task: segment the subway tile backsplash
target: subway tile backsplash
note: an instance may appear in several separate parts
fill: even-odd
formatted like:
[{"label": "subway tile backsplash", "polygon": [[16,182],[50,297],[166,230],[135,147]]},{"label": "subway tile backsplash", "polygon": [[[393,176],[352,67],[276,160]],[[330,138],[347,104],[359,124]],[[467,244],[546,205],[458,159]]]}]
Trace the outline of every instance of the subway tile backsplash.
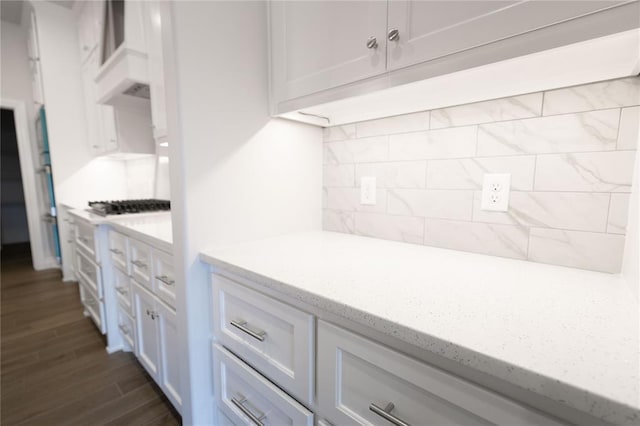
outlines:
[{"label": "subway tile backsplash", "polygon": [[[405,242],[614,273],[620,271],[640,119],[640,78],[635,77],[434,110],[327,128],[324,135],[323,229]],[[507,212],[484,211],[479,208],[484,173],[511,173],[510,205]],[[360,204],[360,181],[363,176],[375,176],[377,180],[377,204],[372,206]]]}]

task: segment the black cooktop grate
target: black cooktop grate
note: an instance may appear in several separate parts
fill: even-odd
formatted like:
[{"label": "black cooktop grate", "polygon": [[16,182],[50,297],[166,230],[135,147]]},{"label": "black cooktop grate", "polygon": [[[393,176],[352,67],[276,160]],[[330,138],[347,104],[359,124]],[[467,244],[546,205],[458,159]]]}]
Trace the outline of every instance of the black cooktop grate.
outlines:
[{"label": "black cooktop grate", "polygon": [[100,201],[93,201],[88,203],[92,210],[94,212],[101,215],[114,215],[151,212],[166,211],[170,210],[170,200],[148,199],[139,199],[137,200]]}]

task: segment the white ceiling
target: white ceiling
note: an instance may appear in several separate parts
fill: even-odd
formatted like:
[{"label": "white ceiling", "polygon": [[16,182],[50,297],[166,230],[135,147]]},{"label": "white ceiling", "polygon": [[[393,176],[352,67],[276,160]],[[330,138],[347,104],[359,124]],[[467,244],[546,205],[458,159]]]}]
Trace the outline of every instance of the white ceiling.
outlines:
[{"label": "white ceiling", "polygon": [[[23,4],[24,0],[0,0],[0,19],[4,21],[12,22],[12,23],[20,25],[21,23]],[[75,0],[49,0],[50,2],[69,9],[73,7]]]}]

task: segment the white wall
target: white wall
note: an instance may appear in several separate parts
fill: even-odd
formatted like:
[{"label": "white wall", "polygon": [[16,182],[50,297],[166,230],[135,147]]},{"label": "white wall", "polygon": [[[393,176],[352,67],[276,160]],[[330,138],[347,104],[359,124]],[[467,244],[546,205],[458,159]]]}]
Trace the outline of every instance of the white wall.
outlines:
[{"label": "white wall", "polygon": [[162,23],[167,94],[174,250],[180,291],[177,296],[177,310],[181,313],[178,326],[184,354],[190,355],[182,364],[183,377],[188,378],[183,416],[184,424],[210,424],[213,416],[213,403],[207,393],[211,391],[210,333],[207,313],[210,305],[208,269],[197,260],[199,251],[216,244],[229,243],[289,232],[321,229],[321,129],[301,124],[270,119],[268,109],[267,2],[163,2]]},{"label": "white wall", "polygon": [[[637,155],[635,160],[634,187],[631,195],[629,209],[629,217],[627,227],[627,231],[623,264],[622,269],[622,273],[633,292],[637,300],[640,300],[640,251],[639,247],[640,233],[640,155]],[[640,127],[638,130],[638,145],[640,148]]]}]

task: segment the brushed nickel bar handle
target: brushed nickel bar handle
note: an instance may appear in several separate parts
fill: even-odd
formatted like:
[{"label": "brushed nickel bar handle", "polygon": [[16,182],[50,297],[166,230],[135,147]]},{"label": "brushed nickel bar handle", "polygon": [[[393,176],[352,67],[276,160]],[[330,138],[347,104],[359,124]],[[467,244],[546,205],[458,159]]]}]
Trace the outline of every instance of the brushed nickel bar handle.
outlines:
[{"label": "brushed nickel bar handle", "polygon": [[115,287],[116,291],[122,295],[126,295],[129,293],[122,287]]},{"label": "brushed nickel bar handle", "polygon": [[267,417],[263,414],[262,416],[258,417],[249,410],[244,404],[247,400],[246,398],[242,397],[240,400],[235,397],[231,397],[231,402],[257,426],[264,426],[263,420]]},{"label": "brushed nickel bar handle", "polygon": [[390,401],[384,409],[373,403],[370,404],[369,409],[376,414],[393,424],[397,426],[412,426],[406,422],[391,414],[391,412],[396,406]]},{"label": "brushed nickel bar handle", "polygon": [[156,279],[162,282],[167,285],[171,286],[175,284],[175,280],[171,279],[166,275],[161,275],[163,276],[155,276]]},{"label": "brushed nickel bar handle", "polygon": [[139,260],[133,260],[131,263],[136,266],[140,268],[147,268],[147,264]]},{"label": "brushed nickel bar handle", "polygon": [[252,330],[247,327],[247,322],[243,320],[233,320],[229,323],[235,327],[254,338],[262,342],[265,340],[267,332],[263,331],[256,331]]},{"label": "brushed nickel bar handle", "polygon": [[117,255],[120,255],[125,254],[123,252],[116,248],[110,248],[109,250],[113,253]]}]

